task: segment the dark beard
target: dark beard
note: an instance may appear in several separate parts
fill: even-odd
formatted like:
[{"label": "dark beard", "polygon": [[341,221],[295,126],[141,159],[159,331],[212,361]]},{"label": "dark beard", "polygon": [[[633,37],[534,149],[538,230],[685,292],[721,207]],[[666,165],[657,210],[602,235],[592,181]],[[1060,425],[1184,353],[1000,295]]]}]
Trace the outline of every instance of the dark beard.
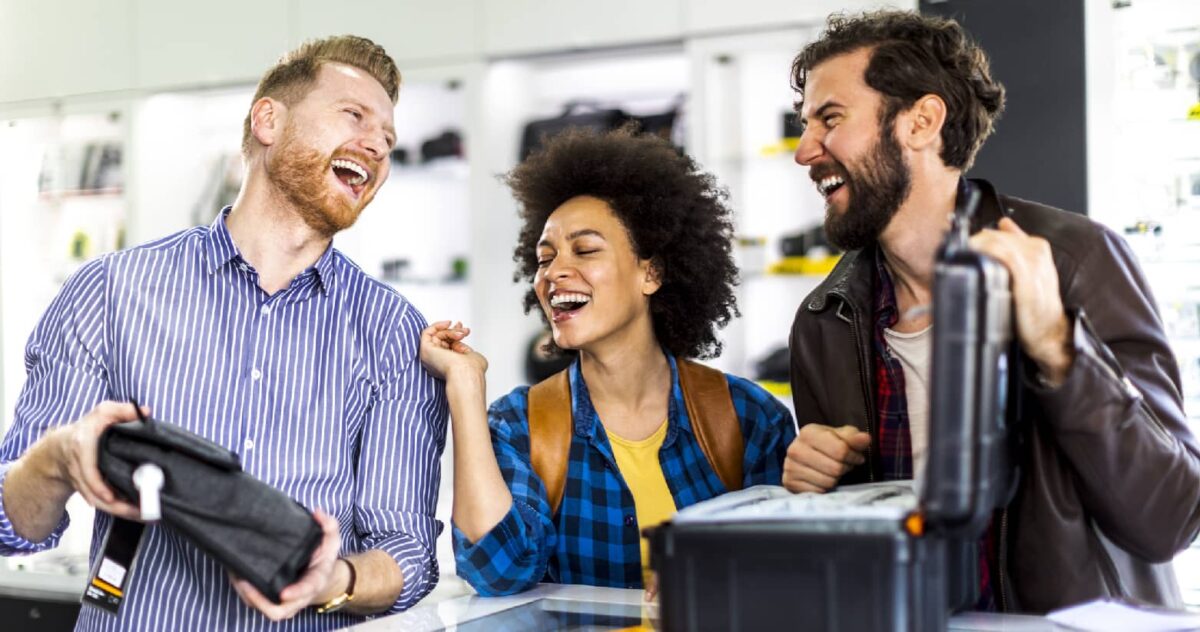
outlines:
[{"label": "dark beard", "polygon": [[830,243],[844,250],[856,250],[874,244],[890,222],[909,193],[911,186],[911,173],[904,161],[899,145],[894,136],[894,125],[888,124],[882,132],[879,140],[864,161],[862,167],[852,170],[846,169],[849,204],[843,213],[839,214],[827,206],[824,226],[827,238]]},{"label": "dark beard", "polygon": [[319,234],[329,237],[353,225],[361,212],[373,197],[373,190],[365,191],[358,204],[351,204],[336,191],[330,189],[326,179],[330,169],[332,159],[315,150],[302,145],[295,130],[289,125],[273,159],[268,163],[268,174],[277,187],[287,198],[307,225]]}]

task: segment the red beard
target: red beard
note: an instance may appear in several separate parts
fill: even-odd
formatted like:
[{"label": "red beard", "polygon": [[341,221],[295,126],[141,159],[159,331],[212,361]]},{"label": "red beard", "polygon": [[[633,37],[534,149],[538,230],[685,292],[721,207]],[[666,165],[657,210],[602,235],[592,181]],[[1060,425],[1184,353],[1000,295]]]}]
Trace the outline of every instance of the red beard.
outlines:
[{"label": "red beard", "polygon": [[[353,225],[362,211],[373,198],[376,188],[373,183],[365,189],[359,199],[355,201],[330,186],[327,179],[332,171],[331,163],[334,158],[304,145],[293,127],[289,124],[278,147],[268,165],[268,175],[277,187],[295,207],[305,223],[320,234],[329,237]],[[365,165],[371,163],[355,156],[356,161]]]}]

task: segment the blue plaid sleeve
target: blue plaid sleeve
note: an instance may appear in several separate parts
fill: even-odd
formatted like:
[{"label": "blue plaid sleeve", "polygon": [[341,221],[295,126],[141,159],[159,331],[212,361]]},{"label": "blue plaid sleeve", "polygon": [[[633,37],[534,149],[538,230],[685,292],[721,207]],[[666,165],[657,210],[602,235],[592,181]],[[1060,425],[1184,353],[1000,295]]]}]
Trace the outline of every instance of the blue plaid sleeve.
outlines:
[{"label": "blue plaid sleeve", "polygon": [[513,497],[513,503],[508,513],[492,530],[473,543],[454,525],[452,535],[458,575],[467,581],[479,594],[489,596],[513,594],[531,588],[544,578],[557,537],[545,488],[540,478],[533,472],[529,456],[528,422],[526,416],[528,387],[520,387],[490,405],[488,417],[493,447],[499,466]]},{"label": "blue plaid sleeve", "polygon": [[763,388],[744,378],[727,375],[735,411],[742,425],[742,432],[745,440],[744,469],[744,487],[761,484],[780,485],[787,449],[797,435],[791,413],[781,402]]}]

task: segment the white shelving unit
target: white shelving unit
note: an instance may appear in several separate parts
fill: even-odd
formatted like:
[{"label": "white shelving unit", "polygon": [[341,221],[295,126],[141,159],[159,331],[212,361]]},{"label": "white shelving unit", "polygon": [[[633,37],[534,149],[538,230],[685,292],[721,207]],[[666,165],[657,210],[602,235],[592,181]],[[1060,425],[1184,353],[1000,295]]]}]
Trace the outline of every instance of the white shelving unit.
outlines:
[{"label": "white shelving unit", "polygon": [[[694,67],[693,92],[697,95],[689,141],[698,160],[728,188],[740,245],[735,248],[742,274],[738,295],[741,316],[723,332],[724,354],[712,363],[725,371],[756,378],[756,364],[772,352],[785,347],[796,307],[822,279],[820,275],[766,274],[767,265],[781,257],[779,246],[782,236],[821,224],[825,207],[803,168],[794,163],[794,147],[784,141],[784,117],[792,114],[794,95],[789,85],[792,57],[820,30],[815,27],[791,29],[746,35],[699,38],[689,42],[688,51]],[[791,398],[784,392],[778,396],[791,408]]]},{"label": "white shelving unit", "polygon": [[[24,351],[28,337],[65,280],[86,261],[124,246],[129,217],[128,185],[129,111],[126,103],[92,103],[58,107],[38,115],[14,117],[0,122],[0,248],[6,265],[0,267],[0,373],[0,404],[4,428],[12,422],[16,399],[25,380]],[[48,589],[82,587],[94,512],[79,496],[67,503],[73,526],[55,551],[0,561],[0,584],[18,583]]]},{"label": "white shelving unit", "polygon": [[1182,0],[1141,0],[1114,12],[1114,64],[1111,71],[1113,119],[1104,123],[1114,150],[1107,159],[1115,179],[1097,184],[1111,190],[1108,202],[1096,210],[1095,218],[1125,235],[1139,257],[1153,289],[1182,372],[1186,411],[1192,421],[1200,423],[1200,118],[1188,119],[1188,111],[1200,101],[1200,5]]},{"label": "white shelving unit", "polygon": [[[1200,102],[1200,85],[1191,74],[1192,59],[1200,66],[1200,4],[1187,0],[1136,0],[1116,9],[1107,3],[1088,2],[1089,177],[1091,217],[1123,234],[1137,255],[1154,293],[1167,334],[1181,369],[1184,406],[1195,432],[1200,432],[1200,120],[1187,120],[1189,108]],[[1200,607],[1200,548],[1192,547],[1176,557],[1175,567],[1186,604]]]}]

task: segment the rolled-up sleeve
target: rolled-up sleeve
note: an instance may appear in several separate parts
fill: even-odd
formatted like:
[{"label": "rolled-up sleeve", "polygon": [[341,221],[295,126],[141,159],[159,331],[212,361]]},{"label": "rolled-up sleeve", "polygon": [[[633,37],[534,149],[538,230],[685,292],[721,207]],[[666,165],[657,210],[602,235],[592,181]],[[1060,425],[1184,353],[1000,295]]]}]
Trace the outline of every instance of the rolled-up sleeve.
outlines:
[{"label": "rolled-up sleeve", "polygon": [[550,557],[556,546],[557,536],[544,484],[534,471],[529,459],[528,424],[526,418],[527,388],[522,387],[493,404],[489,410],[489,424],[494,451],[500,469],[513,497],[513,503],[507,515],[494,527],[475,542],[471,542],[456,526],[452,534],[458,574],[482,595],[492,596],[513,594],[531,588],[545,577]]},{"label": "rolled-up sleeve", "polygon": [[419,312],[406,304],[396,323],[389,328],[382,352],[380,384],[361,441],[357,474],[356,527],[365,549],[381,549],[395,560],[403,575],[403,589],[388,613],[403,611],[415,604],[435,587],[439,576],[434,545],[443,525],[435,517],[441,472],[440,457],[445,445],[448,408],[442,383],[427,373],[419,362],[419,334],[426,324]]},{"label": "rolled-up sleeve", "polygon": [[[110,394],[104,360],[105,293],[104,262],[102,258],[87,264],[71,277],[39,321],[26,346],[25,360],[27,379],[16,404],[13,421],[0,444],[0,499],[12,464],[49,430],[81,417]],[[49,536],[41,542],[30,542],[15,532],[6,507],[0,502],[0,555],[28,554],[56,547],[70,521],[66,513]]]},{"label": "rolled-up sleeve", "polygon": [[781,483],[783,466],[788,448],[796,436],[795,425],[790,411],[776,398],[760,386],[743,378],[727,375],[731,395],[741,427],[744,440],[743,485],[747,487],[763,484],[777,485]]},{"label": "rolled-up sleeve", "polygon": [[[70,521],[68,514],[64,512],[63,517],[48,537],[40,542],[32,542],[22,537],[16,533],[6,511],[0,507],[0,555],[5,556],[28,554],[55,548],[59,542]],[[3,486],[11,464],[0,465],[0,494],[3,494]]]}]

